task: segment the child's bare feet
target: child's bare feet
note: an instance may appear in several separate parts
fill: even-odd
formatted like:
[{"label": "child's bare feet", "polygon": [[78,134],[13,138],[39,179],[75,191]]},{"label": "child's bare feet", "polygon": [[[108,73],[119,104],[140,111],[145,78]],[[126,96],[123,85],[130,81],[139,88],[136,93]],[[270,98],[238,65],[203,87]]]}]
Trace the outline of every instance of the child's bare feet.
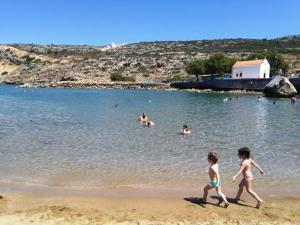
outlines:
[{"label": "child's bare feet", "polygon": [[237,204],[239,204],[237,203],[241,200],[236,198],[232,201]]},{"label": "child's bare feet", "polygon": [[225,202],[224,208],[228,208],[230,204],[227,202],[226,204]]},{"label": "child's bare feet", "polygon": [[257,210],[258,209],[262,206],[263,202],[264,201],[259,201],[256,206]]}]

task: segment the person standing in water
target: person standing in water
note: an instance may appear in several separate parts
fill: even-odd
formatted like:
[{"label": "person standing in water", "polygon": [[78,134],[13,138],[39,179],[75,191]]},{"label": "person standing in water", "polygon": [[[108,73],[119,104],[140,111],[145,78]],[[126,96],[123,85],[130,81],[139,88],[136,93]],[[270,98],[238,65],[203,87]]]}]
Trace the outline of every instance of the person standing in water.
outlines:
[{"label": "person standing in water", "polygon": [[209,152],[208,155],[208,161],[210,164],[209,170],[208,172],[211,182],[204,188],[203,201],[205,203],[206,203],[208,194],[208,191],[214,188],[216,189],[218,195],[222,198],[225,203],[225,206],[223,207],[227,208],[229,205],[229,204],[225,196],[222,192],[221,189],[222,183],[220,178],[219,169],[219,163],[218,165],[219,156],[217,153],[213,152]]},{"label": "person standing in water", "polygon": [[257,168],[260,172],[262,174],[264,174],[264,172],[260,166],[254,162],[250,155],[250,151],[248,147],[243,147],[238,150],[238,155],[239,157],[242,161],[240,165],[240,169],[232,178],[233,183],[241,174],[243,175],[243,179],[241,181],[239,185],[239,189],[235,198],[236,202],[238,202],[243,191],[244,187],[246,187],[247,192],[254,198],[258,201],[257,202],[256,208],[260,208],[263,202],[263,200],[253,191],[252,187],[253,175],[251,170],[252,166],[252,165]]}]

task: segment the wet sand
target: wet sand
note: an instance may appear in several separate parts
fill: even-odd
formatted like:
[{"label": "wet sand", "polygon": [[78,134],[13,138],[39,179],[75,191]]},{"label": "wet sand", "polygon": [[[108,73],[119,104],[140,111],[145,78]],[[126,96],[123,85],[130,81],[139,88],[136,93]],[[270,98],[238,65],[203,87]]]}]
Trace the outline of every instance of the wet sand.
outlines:
[{"label": "wet sand", "polygon": [[218,200],[212,191],[212,196],[208,199],[209,203],[205,205],[201,203],[201,199],[195,197],[181,198],[135,197],[101,197],[61,195],[48,195],[21,193],[3,193],[4,198],[0,200],[0,225],[14,225],[18,224],[27,225],[38,225],[42,224],[47,225],[81,225],[104,224],[300,224],[300,198],[285,198],[267,199],[261,209],[255,209],[255,201],[245,196],[245,201],[238,205],[232,203],[228,209],[223,208],[223,203],[218,206]]}]

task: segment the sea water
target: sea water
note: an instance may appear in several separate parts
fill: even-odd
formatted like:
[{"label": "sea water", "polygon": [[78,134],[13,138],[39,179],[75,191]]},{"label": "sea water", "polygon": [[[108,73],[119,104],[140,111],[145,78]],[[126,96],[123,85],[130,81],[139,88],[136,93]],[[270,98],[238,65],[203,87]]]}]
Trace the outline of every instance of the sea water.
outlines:
[{"label": "sea water", "polygon": [[[48,187],[98,188],[147,187],[159,188],[178,187],[194,188],[207,181],[207,152],[216,150],[220,155],[221,177],[227,184],[238,170],[240,161],[236,151],[241,147],[248,146],[252,151],[253,157],[268,173],[263,177],[258,171],[254,172],[257,184],[278,187],[285,189],[298,186],[300,182],[300,104],[292,105],[288,99],[276,99],[276,104],[272,104],[274,99],[261,98],[261,102],[257,101],[257,94],[244,94],[237,100],[235,94],[221,93],[196,93],[184,91],[70,89],[23,89],[12,86],[0,86],[0,184],[37,185]],[[136,119],[145,111],[156,124],[152,129],[142,126]],[[185,137],[178,134],[183,124],[187,124],[193,132]],[[224,97],[231,97],[232,101],[223,102]]]}]

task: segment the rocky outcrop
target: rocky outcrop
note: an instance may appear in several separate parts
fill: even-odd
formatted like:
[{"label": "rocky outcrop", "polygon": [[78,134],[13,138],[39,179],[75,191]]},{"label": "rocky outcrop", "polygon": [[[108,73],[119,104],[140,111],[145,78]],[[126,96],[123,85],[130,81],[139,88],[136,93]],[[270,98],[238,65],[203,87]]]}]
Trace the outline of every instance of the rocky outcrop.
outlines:
[{"label": "rocky outcrop", "polygon": [[294,97],[297,93],[297,91],[293,85],[287,78],[281,76],[277,76],[267,84],[263,91],[266,97],[276,97],[287,98]]}]

